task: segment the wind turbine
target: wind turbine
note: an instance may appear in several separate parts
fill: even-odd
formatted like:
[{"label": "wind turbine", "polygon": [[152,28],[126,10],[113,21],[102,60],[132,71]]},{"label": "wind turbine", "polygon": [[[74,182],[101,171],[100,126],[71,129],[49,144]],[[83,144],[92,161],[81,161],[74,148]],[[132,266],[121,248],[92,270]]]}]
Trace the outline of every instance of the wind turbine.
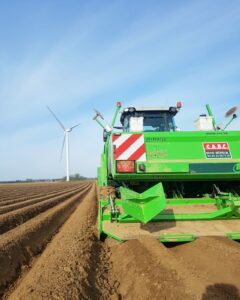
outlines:
[{"label": "wind turbine", "polygon": [[61,121],[60,121],[51,109],[47,106],[46,106],[49,111],[53,116],[59,124],[63,130],[64,132],[63,142],[61,152],[60,161],[62,158],[63,152],[65,144],[66,142],[66,181],[69,181],[69,133],[75,128],[80,125],[80,123],[73,126],[69,128],[65,128]]}]

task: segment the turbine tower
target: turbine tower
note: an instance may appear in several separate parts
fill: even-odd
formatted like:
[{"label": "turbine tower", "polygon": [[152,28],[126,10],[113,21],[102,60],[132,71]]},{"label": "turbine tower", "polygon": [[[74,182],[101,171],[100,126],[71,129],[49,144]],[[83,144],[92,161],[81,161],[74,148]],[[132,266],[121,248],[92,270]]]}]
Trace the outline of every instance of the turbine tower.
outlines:
[{"label": "turbine tower", "polygon": [[47,106],[46,106],[49,111],[53,116],[61,127],[63,129],[64,133],[63,142],[61,152],[60,161],[62,158],[63,152],[65,144],[66,142],[66,181],[69,181],[69,133],[75,128],[80,125],[80,123],[73,126],[69,128],[65,128],[65,127],[62,123],[57,117],[51,109]]}]

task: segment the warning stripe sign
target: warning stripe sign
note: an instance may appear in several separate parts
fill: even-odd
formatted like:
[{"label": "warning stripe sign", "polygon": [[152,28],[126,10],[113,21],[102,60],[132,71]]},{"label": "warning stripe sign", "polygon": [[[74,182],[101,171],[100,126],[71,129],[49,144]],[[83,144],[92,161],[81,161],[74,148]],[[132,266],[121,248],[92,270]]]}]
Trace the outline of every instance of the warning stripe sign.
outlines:
[{"label": "warning stripe sign", "polygon": [[117,160],[127,160],[142,161],[146,161],[146,153],[143,134],[123,134],[117,135],[113,134],[112,137],[113,146],[114,152],[114,159]]}]

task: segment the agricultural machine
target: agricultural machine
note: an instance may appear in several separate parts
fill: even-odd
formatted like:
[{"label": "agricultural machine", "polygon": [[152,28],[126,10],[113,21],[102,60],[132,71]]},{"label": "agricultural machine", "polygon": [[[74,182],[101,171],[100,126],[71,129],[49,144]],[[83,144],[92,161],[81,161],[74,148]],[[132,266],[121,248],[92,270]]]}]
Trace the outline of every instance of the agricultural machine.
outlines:
[{"label": "agricultural machine", "polygon": [[195,123],[196,131],[182,131],[175,125],[175,117],[181,108],[181,101],[173,107],[161,107],[145,108],[129,107],[122,110],[120,118],[121,126],[114,126],[122,105],[119,101],[111,124],[106,124],[101,113],[95,110],[96,114],[94,118],[103,129],[104,149],[98,170],[99,204],[98,229],[100,237],[109,236],[119,241],[137,238],[142,235],[150,235],[164,242],[184,242],[191,241],[201,236],[226,236],[233,240],[240,240],[240,131],[230,131],[226,129],[236,117],[236,106],[228,111],[225,116],[227,122],[226,126],[217,124],[211,110],[210,106],[206,105],[208,113],[200,116]]}]

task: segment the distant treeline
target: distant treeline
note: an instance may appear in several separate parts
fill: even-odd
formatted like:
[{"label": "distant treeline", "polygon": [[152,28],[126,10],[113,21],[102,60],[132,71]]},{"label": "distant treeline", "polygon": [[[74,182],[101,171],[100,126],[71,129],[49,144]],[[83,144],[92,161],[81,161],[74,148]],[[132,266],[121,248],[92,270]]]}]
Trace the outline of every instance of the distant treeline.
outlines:
[{"label": "distant treeline", "polygon": [[[34,179],[28,178],[24,180],[1,181],[0,182],[1,183],[23,183],[40,182],[53,182],[62,181],[66,181],[66,176],[65,176],[61,178],[47,179]],[[82,176],[78,173],[77,173],[73,175],[70,175],[70,180],[73,181],[82,180],[86,180],[97,179],[95,178],[89,178]]]}]

